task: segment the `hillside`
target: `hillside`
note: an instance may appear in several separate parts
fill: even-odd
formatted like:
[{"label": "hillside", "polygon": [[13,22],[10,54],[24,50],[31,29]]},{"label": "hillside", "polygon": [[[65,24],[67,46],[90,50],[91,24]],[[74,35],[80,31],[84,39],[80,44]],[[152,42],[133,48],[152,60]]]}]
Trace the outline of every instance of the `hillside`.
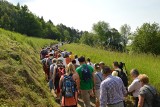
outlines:
[{"label": "hillside", "polygon": [[34,38],[29,37],[1,29],[0,30],[0,81],[0,106],[20,106],[18,107],[25,106],[44,106],[57,106],[53,98],[50,93],[45,80],[44,75],[41,64],[39,58],[39,52],[42,46],[58,43],[56,42],[57,41]]},{"label": "hillside", "polygon": [[94,63],[98,62],[103,61],[108,65],[112,67],[112,65],[113,61],[117,61],[119,62],[121,61],[125,63],[128,73],[129,75],[130,70],[134,68],[136,68],[138,69],[140,73],[144,73],[148,75],[150,80],[150,83],[157,88],[160,93],[160,80],[159,82],[160,74],[160,65],[159,67],[160,61],[160,56],[155,57],[155,56],[148,54],[129,54],[125,53],[111,52],[95,48],[90,47],[86,45],[74,44],[68,44],[61,47],[62,51],[64,49],[68,49],[66,50],[71,51],[74,53],[72,54],[77,54],[79,56],[83,55],[83,56],[91,58],[91,62],[95,62]]}]

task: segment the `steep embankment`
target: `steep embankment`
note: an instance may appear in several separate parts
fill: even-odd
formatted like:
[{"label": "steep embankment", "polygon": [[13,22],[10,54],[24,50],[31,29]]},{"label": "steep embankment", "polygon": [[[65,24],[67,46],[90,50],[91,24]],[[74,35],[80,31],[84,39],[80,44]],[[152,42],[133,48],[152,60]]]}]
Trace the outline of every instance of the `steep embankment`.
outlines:
[{"label": "steep embankment", "polygon": [[49,92],[47,85],[45,81],[43,72],[41,64],[39,60],[39,52],[41,47],[45,45],[54,44],[56,43],[56,41],[34,38],[23,36],[19,34],[10,32],[2,29],[0,29],[0,105],[3,106],[5,105],[8,106],[57,106],[55,102],[54,103],[54,99]]}]

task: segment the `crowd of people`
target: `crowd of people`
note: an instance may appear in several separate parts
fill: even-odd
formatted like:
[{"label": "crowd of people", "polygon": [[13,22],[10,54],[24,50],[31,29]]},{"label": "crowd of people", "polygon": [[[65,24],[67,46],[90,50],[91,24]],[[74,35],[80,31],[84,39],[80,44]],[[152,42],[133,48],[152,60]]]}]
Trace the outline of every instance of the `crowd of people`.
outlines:
[{"label": "crowd of people", "polygon": [[132,69],[130,72],[130,77],[131,77],[133,81],[129,85],[128,82],[128,78],[129,74],[126,71],[125,67],[125,63],[115,61],[114,60],[112,69],[106,64],[102,61],[98,63],[93,64],[90,58],[86,58],[83,56],[78,57],[78,55],[75,55],[71,52],[66,51],[66,50],[61,51],[63,50],[58,49],[58,46],[53,47],[43,48],[42,49],[40,53],[40,58],[42,62],[43,68],[45,75],[46,81],[50,82],[49,83],[49,89],[54,91],[56,95],[56,99],[59,99],[60,102],[62,107],[77,107],[78,97],[80,94],[81,96],[83,101],[84,107],[91,107],[90,101],[90,97],[94,97],[95,99],[95,106],[98,107],[126,107],[125,100],[126,96],[128,95],[132,95],[134,99],[134,107],[152,107],[152,102],[154,97],[157,93],[155,89],[155,88],[150,85],[149,84],[149,79],[147,75],[145,74],[139,74],[139,71],[136,69]]}]

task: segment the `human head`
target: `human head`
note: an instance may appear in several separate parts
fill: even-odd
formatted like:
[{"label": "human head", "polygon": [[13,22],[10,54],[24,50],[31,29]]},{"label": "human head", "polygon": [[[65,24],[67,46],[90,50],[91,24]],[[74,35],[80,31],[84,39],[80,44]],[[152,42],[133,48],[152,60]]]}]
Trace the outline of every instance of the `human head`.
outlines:
[{"label": "human head", "polygon": [[123,68],[125,65],[125,63],[121,62],[119,62],[119,68],[122,69],[123,69]]},{"label": "human head", "polygon": [[72,64],[76,64],[76,60],[72,60]]},{"label": "human head", "polygon": [[149,79],[147,75],[145,74],[141,74],[138,76],[140,83],[141,81],[142,85],[148,84],[149,83]]},{"label": "human head", "polygon": [[81,64],[85,63],[85,58],[86,57],[82,56],[78,58],[79,63]]},{"label": "human head", "polygon": [[103,68],[105,65],[105,64],[102,60],[99,64],[100,68],[103,69]]},{"label": "human head", "polygon": [[130,74],[133,79],[139,76],[139,71],[136,69],[132,69],[130,72]]},{"label": "human head", "polygon": [[103,76],[106,77],[111,74],[112,71],[111,71],[110,67],[106,66],[104,66],[102,72]]},{"label": "human head", "polygon": [[57,60],[57,64],[62,64],[63,62],[61,58],[58,58]]},{"label": "human head", "polygon": [[54,57],[52,60],[52,63],[56,63],[57,61],[56,57],[55,59]]},{"label": "human head", "polygon": [[75,55],[75,59],[78,58],[78,55]]},{"label": "human head", "polygon": [[90,62],[90,58],[87,58],[87,61]]},{"label": "human head", "polygon": [[58,54],[58,58],[61,57],[61,54]]},{"label": "human head", "polygon": [[70,75],[71,74],[75,72],[75,67],[71,62],[67,65],[66,70],[66,74]]},{"label": "human head", "polygon": [[100,67],[98,63],[95,63],[94,65],[94,69],[97,71],[101,70],[100,69]]},{"label": "human head", "polygon": [[116,68],[114,69],[119,68],[119,65],[117,61],[114,61],[113,64],[113,68]]},{"label": "human head", "polygon": [[67,54],[65,54],[65,58],[68,58],[70,56]]}]

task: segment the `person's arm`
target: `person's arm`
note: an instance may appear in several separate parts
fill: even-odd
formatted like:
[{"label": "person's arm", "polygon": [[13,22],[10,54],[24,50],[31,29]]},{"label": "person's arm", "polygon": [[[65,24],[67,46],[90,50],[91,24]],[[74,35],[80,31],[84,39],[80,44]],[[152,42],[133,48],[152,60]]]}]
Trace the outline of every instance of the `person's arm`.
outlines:
[{"label": "person's arm", "polygon": [[75,72],[73,76],[74,81],[76,82],[76,86],[78,87],[76,87],[79,91],[80,87],[80,81],[79,76],[77,72]]},{"label": "person's arm", "polygon": [[62,81],[64,80],[64,76],[61,76],[59,83],[60,91],[62,88]]},{"label": "person's arm", "polygon": [[144,97],[141,95],[139,95],[138,107],[143,107],[144,101]]},{"label": "person's arm", "polygon": [[95,79],[95,75],[93,71],[92,74],[94,86],[94,90],[95,88],[96,80]]},{"label": "person's arm", "polygon": [[54,66],[53,79],[53,85],[55,81],[55,78],[57,66]]},{"label": "person's arm", "polygon": [[107,98],[106,91],[107,91],[105,85],[106,84],[101,83],[100,88],[100,107],[106,107],[106,98],[107,100],[106,96]]},{"label": "person's arm", "polygon": [[78,93],[80,93],[80,77],[78,73],[78,69],[76,69],[76,71],[77,81],[76,79]]},{"label": "person's arm", "polygon": [[136,85],[134,81],[128,86],[128,92],[130,92],[130,93],[134,91],[135,89],[135,85]]},{"label": "person's arm", "polygon": [[50,67],[50,70],[49,74],[50,72],[49,76],[50,74],[50,79],[54,79],[52,78],[54,67],[52,64]]},{"label": "person's arm", "polygon": [[46,65],[47,68],[48,66],[48,57],[46,60],[45,66]]}]

